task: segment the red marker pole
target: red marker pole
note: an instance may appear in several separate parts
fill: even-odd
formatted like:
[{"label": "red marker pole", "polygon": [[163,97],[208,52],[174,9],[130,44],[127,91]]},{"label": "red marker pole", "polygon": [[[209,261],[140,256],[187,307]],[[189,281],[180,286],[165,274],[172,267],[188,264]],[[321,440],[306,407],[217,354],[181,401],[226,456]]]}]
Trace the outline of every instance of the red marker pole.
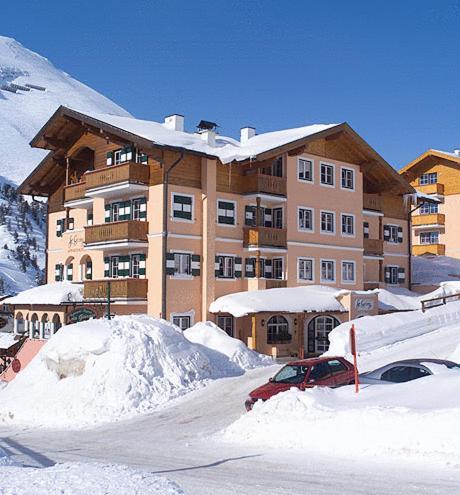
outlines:
[{"label": "red marker pole", "polygon": [[353,323],[350,329],[350,342],[351,352],[353,355],[354,372],[355,384],[355,392],[358,393],[359,391],[359,379],[357,363],[357,359],[356,338],[356,333],[355,328]]}]

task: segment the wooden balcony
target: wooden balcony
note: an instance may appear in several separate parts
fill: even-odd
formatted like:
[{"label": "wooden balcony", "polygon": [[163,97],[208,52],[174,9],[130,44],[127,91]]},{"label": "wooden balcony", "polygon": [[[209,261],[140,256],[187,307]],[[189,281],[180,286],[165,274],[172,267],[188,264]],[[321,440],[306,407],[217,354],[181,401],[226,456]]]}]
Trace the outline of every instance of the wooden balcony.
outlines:
[{"label": "wooden balcony", "polygon": [[124,221],[85,227],[85,245],[107,243],[125,241],[142,241],[147,242],[148,222],[136,220],[127,220],[129,221]]},{"label": "wooden balcony", "polygon": [[374,194],[364,193],[363,196],[363,209],[367,210],[382,211],[383,207],[383,201],[380,195]]},{"label": "wooden balcony", "polygon": [[286,178],[260,174],[249,175],[243,177],[243,189],[245,194],[267,194],[279,196],[286,196],[287,192]]},{"label": "wooden balcony", "polygon": [[90,300],[103,300],[107,299],[108,284],[110,281],[110,299],[118,299],[147,300],[147,295],[148,281],[144,279],[127,278],[119,279],[112,279],[84,281],[84,298]]},{"label": "wooden balcony", "polygon": [[88,172],[85,174],[86,188],[88,190],[100,188],[121,183],[148,185],[150,176],[150,167],[146,165],[133,162],[129,162],[118,165],[107,167],[101,169]]},{"label": "wooden balcony", "polygon": [[433,214],[414,215],[412,218],[412,226],[414,227],[428,225],[433,225],[445,226],[445,215],[440,213],[435,213]]},{"label": "wooden balcony", "polygon": [[272,279],[267,279],[266,282],[266,289],[279,288],[286,288],[287,286],[287,282],[286,280]]},{"label": "wooden balcony", "polygon": [[384,249],[383,248],[383,240],[377,239],[363,238],[364,255],[371,256],[383,256]]},{"label": "wooden balcony", "polygon": [[286,248],[287,244],[286,236],[286,229],[281,229],[265,227],[244,227],[244,247],[253,246],[260,246],[271,247]]},{"label": "wooden balcony", "polygon": [[417,185],[416,188],[417,190],[422,193],[427,194],[440,195],[444,195],[444,184],[438,183],[433,183],[435,184]]},{"label": "wooden balcony", "polygon": [[64,187],[64,202],[69,202],[78,200],[85,199],[86,189],[86,183],[84,181],[73,184]]},{"label": "wooden balcony", "polygon": [[445,244],[424,244],[422,245],[412,245],[412,253],[414,256],[418,256],[426,254],[437,255],[445,255]]}]

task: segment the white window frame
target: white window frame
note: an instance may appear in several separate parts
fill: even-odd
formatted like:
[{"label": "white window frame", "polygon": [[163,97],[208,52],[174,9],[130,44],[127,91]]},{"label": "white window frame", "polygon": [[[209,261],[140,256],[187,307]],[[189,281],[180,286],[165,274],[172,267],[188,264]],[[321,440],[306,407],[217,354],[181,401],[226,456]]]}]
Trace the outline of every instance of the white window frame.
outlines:
[{"label": "white window frame", "polygon": [[[194,311],[190,311],[188,312],[178,312],[170,313],[170,322],[174,324],[174,318],[188,318],[190,323],[190,327],[187,328],[191,328],[194,324],[194,319],[195,313]],[[180,327],[182,331],[182,329],[180,326],[179,329]]]},{"label": "white window frame", "polygon": [[[298,257],[297,260],[297,282],[300,283],[314,283],[315,279],[315,260],[314,258],[304,257]],[[311,279],[305,279],[300,277],[301,270],[300,269],[300,265],[302,261],[309,262],[310,262],[311,266]]]},{"label": "white window frame", "polygon": [[[396,281],[395,283],[390,280],[388,283],[388,285],[390,285],[394,286],[399,285],[399,270],[400,266],[396,265],[387,265],[386,268],[391,270],[395,269],[396,273]],[[391,277],[390,278],[391,280]]]},{"label": "white window frame", "polygon": [[[341,190],[347,191],[354,192],[356,187],[356,173],[354,169],[350,167],[349,167],[344,166],[340,167],[340,186]],[[347,171],[352,173],[352,177],[353,187],[351,188],[343,186],[343,171]]]},{"label": "white window frame", "polygon": [[[438,173],[436,172],[428,172],[423,174],[419,177],[419,181],[418,181],[420,186],[434,184],[438,182]],[[431,181],[432,177],[436,178],[433,182],[432,179]]]},{"label": "white window frame", "polygon": [[[355,284],[356,282],[356,262],[353,260],[342,260],[341,263],[341,279],[343,284]],[[346,264],[351,264],[353,267],[353,278],[352,280],[348,280],[344,278],[344,265]]]},{"label": "white window frame", "polygon": [[[328,235],[335,235],[336,233],[336,215],[334,211],[325,210],[321,210],[320,213],[320,230],[321,234]],[[322,219],[323,212],[325,214],[331,214],[333,219],[332,225],[333,229],[332,231],[323,230]]]},{"label": "white window frame", "polygon": [[[228,227],[233,228],[237,227],[237,202],[233,200],[222,198],[217,198],[216,203],[216,221],[219,226],[224,227]],[[219,221],[219,203],[220,201],[224,202],[231,203],[234,205],[233,214],[233,224],[229,224],[221,223]],[[225,216],[228,218],[227,214]],[[230,210],[225,210],[228,211]]]},{"label": "white window frame", "polygon": [[399,244],[398,235],[399,228],[400,226],[396,224],[386,224],[387,228],[388,226],[389,232],[391,234],[391,233],[394,228],[396,232],[396,236],[395,239],[397,240],[392,240],[391,235],[389,236],[389,238],[386,242],[393,244]]},{"label": "white window frame", "polygon": [[[348,213],[341,213],[340,220],[340,225],[341,233],[342,237],[346,237],[355,238],[356,236],[356,219],[354,214]],[[352,221],[353,233],[351,234],[343,231],[343,218],[346,217],[351,217]]]},{"label": "white window frame", "polygon": [[[120,278],[119,275],[119,265],[120,263],[119,256],[111,256],[110,259],[110,270],[109,275],[110,273],[110,278]],[[116,260],[116,277],[114,274],[114,260]]]},{"label": "white window frame", "polygon": [[[326,162],[320,162],[319,173],[319,181],[320,185],[324,187],[335,188],[336,179],[335,175],[335,171],[336,169],[335,164],[330,163]],[[332,184],[330,184],[322,182],[322,167],[324,166],[333,168],[332,169]]]},{"label": "white window frame", "polygon": [[[321,283],[335,283],[336,281],[336,260],[334,259],[321,259],[320,262],[320,277]],[[323,263],[332,263],[333,269],[333,279],[327,279],[323,278]]]},{"label": "white window frame", "polygon": [[[177,192],[171,192],[171,214],[170,216],[172,221],[176,222],[187,223],[195,223],[195,215],[194,208],[195,206],[194,195],[192,194]],[[174,200],[175,196],[189,197],[192,200],[191,205],[191,219],[179,218],[174,216],[174,204],[175,204]]]},{"label": "white window frame", "polygon": [[[438,231],[427,231],[423,232],[420,232],[420,245],[428,245],[439,244],[439,238],[440,232]],[[429,235],[429,242],[426,242],[422,241],[422,236],[426,235],[425,236]],[[434,243],[433,238],[436,238]]]},{"label": "white window frame", "polygon": [[[275,280],[285,280],[284,265],[284,257],[283,257],[276,256],[272,258],[272,279]],[[281,260],[281,277],[279,278],[275,277],[275,264],[274,262],[279,260],[280,262]]]},{"label": "white window frame", "polygon": [[[420,208],[420,215],[426,215],[435,214],[439,213],[439,205],[438,203],[430,202],[426,202],[422,204]],[[429,211],[425,211],[425,207],[427,210]],[[433,209],[434,211],[431,210]]]},{"label": "white window frame", "polygon": [[[229,336],[234,337],[235,333],[235,318],[231,315],[218,315],[216,319],[216,323],[219,328],[227,333]],[[230,334],[227,330],[228,327],[226,323],[224,323],[221,327],[219,324],[219,320],[231,321],[231,326],[230,324],[231,329],[231,333]],[[227,328],[222,328],[222,326],[226,327]]]},{"label": "white window frame", "polygon": [[[227,277],[228,276],[220,276],[216,277],[216,280],[234,280],[236,279],[235,274],[235,259],[237,256],[233,254],[221,254],[219,253],[215,255],[218,257],[222,257],[225,259],[231,259],[232,261],[232,275]],[[225,271],[225,262],[224,260],[224,273]]]},{"label": "white window frame", "polygon": [[[305,206],[298,206],[297,209],[297,228],[298,232],[305,232],[314,233],[315,231],[315,219],[314,208],[309,207]],[[309,229],[300,227],[300,211],[302,210],[307,210],[311,212],[311,228]]]},{"label": "white window frame", "polygon": [[[298,157],[297,162],[297,178],[298,182],[305,183],[313,184],[314,182],[314,171],[315,161],[312,159],[308,158]],[[300,174],[301,170],[300,169],[301,162],[309,162],[311,166],[311,179],[300,178]]]},{"label": "white window frame", "polygon": [[[175,270],[174,275],[171,275],[171,278],[187,279],[191,279],[193,278],[192,273],[192,255],[193,253],[189,251],[185,251],[181,250],[182,251],[171,251],[171,252],[174,256],[174,268]],[[176,271],[176,255],[179,256],[187,256],[189,260],[188,264],[189,266],[189,273],[182,273],[178,271]]]}]

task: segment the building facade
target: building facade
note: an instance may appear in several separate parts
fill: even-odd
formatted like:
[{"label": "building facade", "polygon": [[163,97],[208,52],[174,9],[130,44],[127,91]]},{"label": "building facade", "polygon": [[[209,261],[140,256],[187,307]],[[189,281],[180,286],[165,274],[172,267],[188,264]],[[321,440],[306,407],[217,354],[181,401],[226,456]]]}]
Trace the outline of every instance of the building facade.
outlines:
[{"label": "building facade", "polygon": [[[211,315],[209,307],[218,297],[237,292],[308,285],[322,285],[357,290],[391,286],[408,287],[409,239],[408,209],[403,195],[413,192],[411,186],[346,124],[310,127],[259,135],[251,128],[242,129],[240,142],[217,135],[213,127],[201,128],[198,133],[184,133],[183,116],[168,116],[163,124],[120,118],[87,115],[61,107],[33,140],[31,145],[51,151],[20,187],[22,194],[48,196],[47,282],[66,281],[83,284],[85,306],[98,317],[110,299],[110,311],[115,314],[145,313],[170,320],[184,329],[200,320],[213,319],[230,334],[240,337],[230,315]],[[60,312],[61,318],[71,317],[71,313]]]}]

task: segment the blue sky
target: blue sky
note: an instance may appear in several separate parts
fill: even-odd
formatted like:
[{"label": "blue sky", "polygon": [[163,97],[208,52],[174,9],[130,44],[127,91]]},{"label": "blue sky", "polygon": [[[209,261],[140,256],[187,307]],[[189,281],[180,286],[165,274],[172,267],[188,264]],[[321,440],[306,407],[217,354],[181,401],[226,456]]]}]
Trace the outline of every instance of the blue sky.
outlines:
[{"label": "blue sky", "polygon": [[220,123],[222,133],[237,136],[242,125],[254,125],[259,132],[314,123],[332,123],[346,121],[395,167],[399,168],[430,147],[449,150],[460,146],[459,90],[460,86],[460,0],[285,1],[279,0],[249,1],[110,0],[48,0],[44,2],[25,0],[21,2],[2,2],[0,9],[0,34],[13,37],[29,48],[47,57],[57,66],[114,100],[136,116],[156,120],[174,112],[185,114],[187,129],[192,130],[201,118]]}]

